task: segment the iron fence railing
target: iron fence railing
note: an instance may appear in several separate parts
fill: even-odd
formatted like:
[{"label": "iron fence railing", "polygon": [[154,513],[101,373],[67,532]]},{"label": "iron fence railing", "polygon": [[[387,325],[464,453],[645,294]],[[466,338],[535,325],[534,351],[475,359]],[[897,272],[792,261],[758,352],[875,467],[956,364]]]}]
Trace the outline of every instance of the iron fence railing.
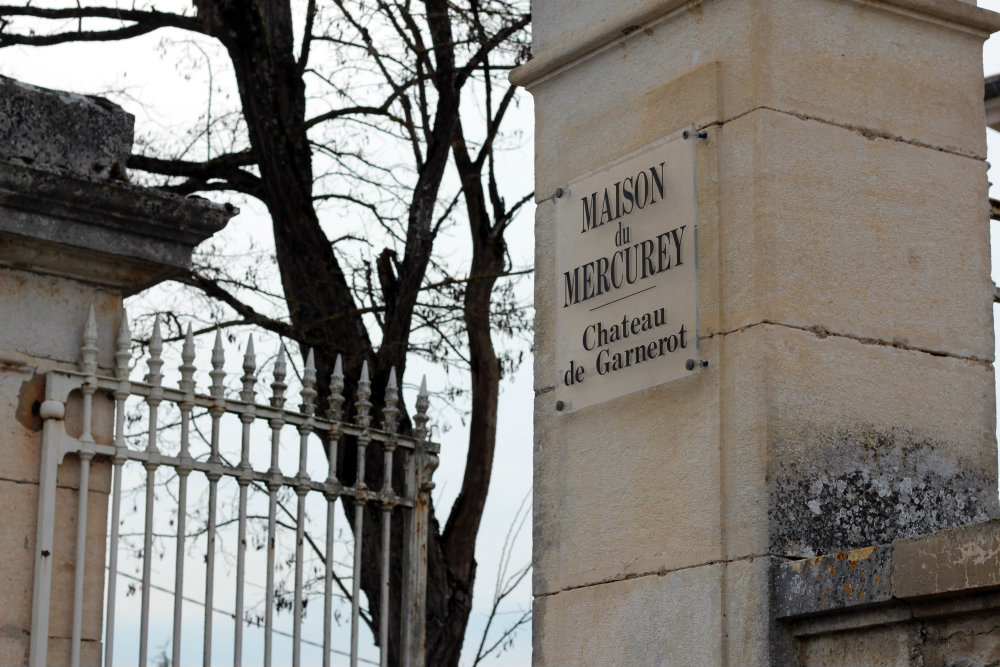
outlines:
[{"label": "iron fence railing", "polygon": [[[195,351],[190,326],[183,345],[177,388],[164,386],[161,332],[157,320],[148,346],[147,373],[141,383],[130,380],[130,334],[125,316],[117,336],[114,374],[102,375],[97,366],[97,327],[92,307],[84,331],[79,371],[52,371],[46,374],[45,399],[38,410],[43,423],[30,655],[31,665],[47,664],[53,554],[69,544],[54,545],[57,473],[68,453],[79,459],[78,515],[76,528],[71,663],[79,666],[81,653],[88,504],[91,460],[105,456],[112,463],[111,506],[108,522],[104,665],[113,664],[124,469],[129,463],[145,468],[143,537],[138,664],[148,664],[154,527],[157,508],[156,471],[170,468],[176,506],[171,665],[181,662],[189,481],[192,474],[202,475],[208,484],[203,635],[203,664],[211,665],[220,479],[233,478],[239,489],[236,539],[234,665],[243,664],[248,504],[248,488],[261,488],[268,498],[263,664],[272,663],[274,627],[277,517],[278,496],[284,489],[296,496],[294,560],[292,664],[301,663],[306,498],[314,493],[326,501],[323,603],[323,665],[329,665],[332,646],[334,579],[334,521],[337,501],[344,496],[353,498],[350,645],[350,665],[358,665],[361,595],[362,540],[366,505],[381,508],[380,593],[377,634],[382,666],[386,664],[389,632],[391,513],[402,512],[403,544],[400,628],[401,661],[409,665],[423,665],[427,523],[431,476],[437,464],[438,445],[427,440],[428,396],[425,382],[418,393],[412,436],[398,433],[399,394],[394,371],[386,386],[381,428],[372,427],[371,387],[366,364],[358,381],[353,421],[346,420],[340,359],[331,377],[327,409],[317,413],[316,372],[311,351],[302,373],[299,410],[286,409],[286,358],[282,347],[274,364],[268,403],[256,403],[256,359],[251,338],[244,357],[238,397],[226,396],[223,343],[217,335],[211,359],[209,392],[195,391]],[[113,442],[99,445],[92,435],[95,396],[107,395],[116,403]],[[126,436],[126,401],[133,396],[146,403],[147,425],[145,447],[131,447]],[[236,415],[241,425],[240,461],[233,465],[220,455],[221,423],[226,414]],[[358,448],[356,482],[346,486],[336,475],[336,449],[348,435]],[[173,404],[179,413],[179,452],[175,455],[164,453],[159,445],[164,404]],[[207,457],[193,457],[191,446],[192,414],[198,408],[205,410],[212,425]],[[270,429],[270,465],[264,470],[251,464],[255,444],[251,427],[260,420]],[[293,476],[281,469],[279,453],[282,432],[290,428],[298,431],[298,466]],[[381,447],[384,468],[382,489],[368,489],[364,470],[367,447]],[[308,450],[321,447],[321,433],[330,445],[326,479],[312,479],[308,473]],[[66,404],[75,391],[82,399],[82,433],[72,438],[65,427]],[[402,495],[394,492],[393,456],[403,456]]]}]

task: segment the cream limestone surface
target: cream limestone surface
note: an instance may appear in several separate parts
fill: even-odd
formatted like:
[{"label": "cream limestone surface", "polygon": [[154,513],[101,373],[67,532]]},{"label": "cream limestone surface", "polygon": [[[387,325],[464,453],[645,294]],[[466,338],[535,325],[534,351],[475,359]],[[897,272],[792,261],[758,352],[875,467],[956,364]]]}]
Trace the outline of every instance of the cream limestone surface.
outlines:
[{"label": "cream limestone surface", "polygon": [[[0,351],[10,351],[33,357],[71,364],[74,368],[79,360],[83,332],[90,305],[94,305],[99,335],[98,344],[98,366],[108,370],[114,367],[114,342],[122,314],[121,295],[95,286],[68,279],[13,269],[0,265],[0,312],[4,312],[4,322],[0,334]],[[53,261],[58,264],[58,251],[54,251]]]},{"label": "cream limestone surface", "polygon": [[[774,559],[767,557],[732,560],[724,564],[723,624],[724,628],[722,649],[724,653],[723,665],[754,665],[767,664],[769,655],[768,649],[770,626],[769,620],[760,610],[767,607],[771,589],[771,569]],[[782,651],[776,663],[789,663]]]},{"label": "cream limestone surface", "polygon": [[[760,325],[723,337],[719,345],[718,366],[723,369],[720,391],[724,515],[721,529],[727,557],[734,558],[767,552],[770,546],[782,553],[799,553],[800,548],[787,541],[771,544],[772,537],[779,534],[770,513],[776,510],[775,523],[783,516],[838,517],[819,491],[810,487],[825,474],[840,475],[879,461],[898,468],[897,476],[917,478],[929,466],[949,474],[964,470],[980,474],[974,486],[980,490],[970,520],[981,510],[984,517],[996,515],[996,460],[992,368],[973,362],[935,357],[922,353],[835,336],[820,337],[810,332],[777,325]],[[782,464],[810,480],[808,492],[791,500],[774,486],[775,479],[790,481],[791,474],[781,478]],[[879,434],[891,433],[902,424],[907,431],[898,435],[909,444],[913,455],[905,462]],[[896,527],[905,537],[943,527],[927,523]],[[844,450],[843,442],[881,444],[858,451]],[[867,544],[828,544],[839,551]],[[817,502],[820,515],[814,515],[808,503]],[[772,506],[772,493],[785,500]],[[887,512],[897,513],[895,505],[887,505]]]},{"label": "cream limestone surface", "polygon": [[[981,56],[981,42],[998,24],[996,16],[958,1],[760,0],[574,2],[537,0],[533,7],[536,60],[511,76],[534,94],[536,121],[536,265],[534,591],[536,664],[669,664],[682,656],[685,664],[788,664],[792,649],[770,618],[769,571],[777,559],[876,544],[997,516],[993,344]],[[710,364],[694,376],[564,416],[554,410],[555,385],[553,311],[555,268],[553,191],[568,181],[692,122],[708,134],[697,142],[700,356]],[[701,638],[697,654],[685,653],[692,635]]]},{"label": "cream limestone surface", "polygon": [[[546,449],[536,461],[536,478],[545,481],[537,489],[547,514],[558,518],[547,526],[554,534],[536,547],[534,564],[537,592],[548,592],[626,576],[676,569],[721,559],[722,553],[718,527],[720,478],[717,379],[710,369],[705,373],[660,386],[639,394],[619,398],[590,410],[561,415],[541,426]],[[678,421],[667,406],[677,405],[690,401],[691,419]],[[703,342],[703,357],[711,359],[715,356],[713,340]],[[555,410],[545,394],[538,400],[540,412]],[[544,548],[553,538],[558,546],[554,549]],[[570,554],[587,554],[587,558],[573,558]]]},{"label": "cream limestone surface", "polygon": [[[985,206],[988,186],[984,161],[842,130],[836,126],[760,109],[726,124],[718,132],[722,196],[723,290],[727,297],[725,316],[718,329],[726,332],[763,321],[810,327],[963,357],[992,361],[994,352],[989,232]],[[713,323],[703,321],[704,331],[713,332]]]},{"label": "cream limestone surface", "polygon": [[[30,575],[34,569],[34,552],[38,498],[37,485],[12,483],[0,479],[0,511],[4,517],[4,530],[0,532],[0,547],[6,561],[0,573],[0,609],[4,610],[3,622],[0,626],[0,638],[28,642],[31,623],[31,609],[33,593],[33,580]],[[75,562],[75,544],[77,511],[77,491],[60,488],[57,492],[56,507],[55,542],[50,622],[50,637],[71,637]],[[103,537],[107,528],[107,492],[94,490],[88,494],[88,533],[94,539],[88,539],[85,563],[83,637],[100,641],[103,627],[104,558],[105,548]]]},{"label": "cream limestone surface", "polygon": [[725,665],[719,639],[722,634],[721,592],[724,569],[722,565],[708,565],[668,573],[661,576],[653,575],[566,591],[554,595],[535,597],[533,635],[535,663],[558,665]]},{"label": "cream limestone surface", "polygon": [[[536,54],[556,51],[570,41],[572,36],[585,32],[600,30],[614,30],[618,33],[622,32],[616,22],[622,14],[639,17],[646,15],[658,16],[665,11],[664,7],[671,9],[678,8],[683,11],[684,2],[663,2],[663,0],[619,0],[614,3],[613,11],[608,12],[607,3],[582,3],[577,0],[547,0],[543,2],[535,2],[532,7],[533,21],[533,49]],[[958,0],[970,5],[975,5],[977,0]]]},{"label": "cream limestone surface", "polygon": [[[866,5],[844,0],[768,0],[755,2],[712,0],[692,3],[661,20],[625,34],[592,56],[529,86],[536,103],[536,197],[544,200],[558,185],[608,160],[607,146],[617,155],[644,144],[693,119],[701,125],[704,90],[681,105],[664,95],[657,104],[674,110],[662,119],[646,113],[646,95],[709,63],[719,63],[718,82],[722,94],[714,120],[727,121],[759,108],[775,109],[877,134],[882,134],[976,157],[985,156],[981,50],[983,34],[973,34],[931,18],[925,19],[894,9],[896,3],[880,2]],[[575,11],[562,13],[564,29],[567,15],[617,15],[604,3],[577,3]],[[583,132],[599,116],[607,119],[597,134]],[[536,11],[546,12],[547,2],[535,2]],[[544,49],[536,49],[536,58],[545,58]],[[536,13],[536,33],[542,20]],[[936,104],[926,103],[931,94]],[[960,4],[952,0],[939,5]]]},{"label": "cream limestone surface", "polygon": [[[991,396],[993,371],[982,363],[946,358],[778,325],[759,325],[727,336],[702,340],[702,357],[711,363],[700,375],[609,402],[601,409],[558,415],[546,393],[538,402],[536,465],[535,591],[542,593],[728,558],[739,558],[770,551],[791,555],[812,555],[864,545],[856,543],[809,544],[791,529],[768,529],[770,517],[813,515],[808,503],[832,503],[811,485],[823,476],[810,464],[823,460],[822,473],[832,480],[855,473],[858,453],[839,449],[845,439],[872,441],[871,457],[895,461],[892,445],[879,444],[878,435],[905,425],[909,461],[891,464],[916,479],[931,467],[945,476],[977,470],[967,487],[950,492],[969,501],[974,520],[995,515],[996,453]],[[939,529],[962,517],[940,509],[933,517],[912,511],[911,522],[889,526],[896,538]],[[810,480],[806,494],[792,497],[780,484],[798,484],[802,478]],[[685,402],[690,420],[676,420],[676,408]]]}]

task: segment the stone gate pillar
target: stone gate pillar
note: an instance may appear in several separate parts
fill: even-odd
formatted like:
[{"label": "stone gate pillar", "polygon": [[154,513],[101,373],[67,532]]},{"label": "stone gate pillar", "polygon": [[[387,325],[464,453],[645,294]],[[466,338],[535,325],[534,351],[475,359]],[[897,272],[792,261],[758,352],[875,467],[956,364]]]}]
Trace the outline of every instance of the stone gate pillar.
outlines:
[{"label": "stone gate pillar", "polygon": [[[959,0],[534,0],[534,58],[510,77],[533,93],[536,118],[536,265],[534,559],[534,659],[536,664],[788,664],[800,659],[775,611],[772,575],[777,563],[875,545],[994,518],[998,515],[993,358],[994,350],[981,48],[1000,17]],[[664,276],[650,293],[665,306],[667,325],[644,327],[641,320],[656,304],[602,322],[600,308],[617,296],[628,245],[611,237],[639,197],[639,175],[654,187],[657,174],[669,182],[656,209],[632,228],[633,260]],[[685,321],[690,338],[669,354],[676,298],[696,294],[697,315]],[[603,233],[606,251],[579,258],[571,248]],[[697,230],[696,245],[669,235],[683,224]],[[622,353],[617,379],[601,364]],[[696,285],[678,276],[695,262]],[[694,153],[694,178],[678,167]],[[581,339],[578,358],[561,353]],[[680,212],[693,197],[694,219]],[[589,394],[573,385],[584,377]]]},{"label": "stone gate pillar", "polygon": [[[113,373],[116,335],[122,318],[122,298],[167,279],[189,267],[193,247],[222,228],[235,211],[233,207],[179,197],[127,184],[125,166],[132,148],[134,117],[107,100],[38,88],[0,76],[0,517],[0,665],[26,664],[29,657],[41,434],[38,408],[43,399],[45,372],[55,369],[77,370],[89,307],[94,307],[98,332],[98,364],[105,374]],[[51,664],[69,664],[79,467],[69,464],[59,467],[48,659]],[[106,459],[95,459],[91,467],[82,654],[82,664],[101,663],[106,529],[110,466]],[[113,426],[113,401],[95,399],[95,440],[110,445]],[[80,416],[71,399],[66,417],[69,434],[80,434]]]}]

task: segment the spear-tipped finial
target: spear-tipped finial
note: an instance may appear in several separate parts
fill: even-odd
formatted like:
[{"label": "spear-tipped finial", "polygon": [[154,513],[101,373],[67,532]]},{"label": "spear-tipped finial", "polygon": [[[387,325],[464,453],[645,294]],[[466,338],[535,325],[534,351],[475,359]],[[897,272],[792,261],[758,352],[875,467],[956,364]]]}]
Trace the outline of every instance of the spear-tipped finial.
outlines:
[{"label": "spear-tipped finial", "polygon": [[194,364],[195,354],[193,332],[190,322],[187,327],[181,354],[181,358],[182,362],[179,368],[181,375],[181,379],[179,383],[181,391],[189,394],[194,391],[194,376],[195,368]]},{"label": "spear-tipped finial", "polygon": [[146,382],[151,385],[160,385],[163,377],[160,371],[164,362],[161,357],[163,347],[163,343],[160,325],[159,315],[154,316],[154,323],[152,335],[149,342],[149,357],[147,361],[148,371],[146,378]]},{"label": "spear-tipped finial", "polygon": [[115,376],[120,380],[127,380],[129,375],[129,370],[128,365],[131,358],[130,346],[131,340],[131,334],[128,323],[127,312],[123,310],[121,321],[116,341],[115,364]]},{"label": "spear-tipped finial", "polygon": [[97,355],[98,351],[97,344],[98,333],[94,306],[92,302],[89,307],[87,318],[83,333],[81,351],[81,371],[89,375],[96,375],[97,365]]},{"label": "spear-tipped finial", "polygon": [[195,357],[194,340],[192,328],[191,324],[189,323],[186,330],[181,357],[183,363],[188,364],[193,363]]},{"label": "spear-tipped finial", "polygon": [[285,400],[284,393],[288,385],[284,382],[287,370],[285,349],[283,345],[279,345],[278,355],[273,370],[273,381],[271,384],[272,394],[271,401],[271,406],[280,409],[284,406]]},{"label": "spear-tipped finial", "polygon": [[249,335],[248,342],[243,361],[243,368],[245,372],[252,373],[256,368],[256,364],[254,347],[253,336]]},{"label": "spear-tipped finial", "polygon": [[341,355],[338,354],[335,363],[335,367],[330,379],[330,395],[328,399],[329,408],[328,411],[328,418],[332,421],[341,421],[343,414],[343,404],[345,399],[342,393],[344,388],[344,379]]},{"label": "spear-tipped finial", "polygon": [[152,335],[149,344],[151,354],[159,356],[162,352],[163,339],[162,338],[159,315],[158,314],[154,316],[154,325]]},{"label": "spear-tipped finial", "polygon": [[316,371],[314,354],[314,350],[310,349],[308,353],[302,379],[302,387],[300,394],[302,401],[300,405],[300,409],[304,414],[311,415],[315,412],[315,400],[317,393],[315,388],[316,384]]},{"label": "spear-tipped finial", "polygon": [[278,353],[274,368],[274,377],[283,379],[286,375],[287,369],[286,352],[283,344],[280,344]]},{"label": "spear-tipped finial", "polygon": [[254,349],[253,339],[252,334],[249,338],[243,361],[243,368],[244,374],[241,379],[242,385],[242,390],[239,397],[245,402],[250,403],[254,401],[255,395],[254,389],[256,381],[256,377],[254,373],[256,369],[256,361]]},{"label": "spear-tipped finial", "polygon": [[429,408],[429,394],[426,381],[426,376],[423,376],[417,398],[416,404],[417,412],[414,418],[415,427],[414,434],[418,439],[426,439],[427,435],[427,423],[429,419],[427,412]]},{"label": "spear-tipped finial", "polygon": [[224,349],[222,341],[221,330],[216,330],[216,334],[214,342],[211,360],[213,367],[222,367],[224,364]]},{"label": "spear-tipped finial", "polygon": [[371,417],[369,413],[372,407],[372,403],[368,400],[371,394],[371,388],[367,361],[366,359],[363,363],[357,389],[357,399],[355,405],[358,424],[363,428],[367,428],[370,424]]},{"label": "spear-tipped finial", "polygon": [[211,358],[212,369],[209,373],[212,380],[210,387],[210,392],[213,397],[217,399],[223,398],[225,388],[223,382],[226,374],[223,368],[225,361],[225,355],[222,342],[221,331],[217,330]]},{"label": "spear-tipped finial", "polygon": [[390,374],[386,385],[385,394],[385,405],[383,411],[383,429],[391,433],[395,433],[398,427],[398,417],[399,413],[398,404],[398,388],[395,367],[391,367]]}]

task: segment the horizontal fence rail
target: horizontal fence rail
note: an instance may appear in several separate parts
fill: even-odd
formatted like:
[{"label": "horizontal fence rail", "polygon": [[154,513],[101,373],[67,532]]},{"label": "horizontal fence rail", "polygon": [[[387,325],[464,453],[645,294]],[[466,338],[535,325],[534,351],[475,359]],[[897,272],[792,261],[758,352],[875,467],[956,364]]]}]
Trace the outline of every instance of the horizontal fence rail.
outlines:
[{"label": "horizontal fence rail", "polygon": [[[344,653],[333,647],[335,585],[346,592],[334,571],[335,504],[343,497],[352,499],[353,562],[351,568],[350,665],[359,664],[362,549],[366,506],[381,509],[379,598],[368,603],[379,608],[377,635],[381,665],[387,665],[390,627],[390,548],[393,540],[402,540],[400,607],[400,659],[406,664],[423,665],[427,522],[431,476],[437,464],[438,445],[427,440],[428,394],[424,380],[417,397],[412,434],[399,433],[399,392],[393,370],[386,386],[380,427],[373,426],[370,380],[365,362],[357,386],[353,421],[345,419],[344,377],[339,356],[330,379],[330,393],[325,410],[318,412],[314,355],[310,350],[301,376],[298,411],[286,408],[287,361],[283,347],[278,349],[267,403],[256,402],[257,366],[252,337],[247,344],[237,396],[227,394],[224,349],[218,332],[212,352],[208,394],[196,392],[195,348],[190,325],[183,343],[177,388],[164,386],[163,343],[158,318],[148,345],[147,372],[142,381],[130,380],[131,338],[125,315],[117,336],[114,374],[102,375],[97,367],[97,327],[92,306],[84,330],[78,371],[53,371],[46,374],[45,399],[38,408],[43,425],[30,652],[31,665],[47,665],[53,558],[70,545],[54,543],[57,471],[69,453],[79,462],[79,486],[74,558],[71,664],[76,667],[81,659],[88,504],[92,460],[104,458],[112,464],[106,562],[107,576],[103,664],[113,665],[122,514],[123,476],[129,463],[145,471],[141,560],[138,665],[149,663],[150,605],[152,589],[152,570],[158,497],[156,476],[159,469],[171,471],[170,492],[176,499],[171,665],[181,664],[185,569],[192,509],[188,496],[192,472],[202,477],[208,491],[204,563],[203,665],[212,665],[214,599],[216,592],[220,481],[229,477],[237,486],[233,665],[243,664],[247,569],[248,495],[253,488],[268,500],[262,661],[266,666],[272,663],[276,602],[276,555],[279,497],[295,495],[292,665],[300,664],[303,630],[307,498],[315,496],[326,502],[326,523],[323,543],[323,665],[329,665],[331,653]],[[98,395],[114,400],[114,441],[101,445],[93,437],[94,405]],[[347,436],[357,446],[356,482],[344,485],[336,474],[337,449]],[[126,433],[127,400],[145,403],[145,447],[135,447]],[[239,424],[240,457],[234,465],[221,454],[224,416],[235,415]],[[179,413],[179,452],[164,454],[160,420],[169,406]],[[310,442],[316,447],[321,436],[329,444],[326,479],[312,479],[307,468]],[[374,490],[364,483],[367,448],[379,448],[383,460],[382,487]],[[298,432],[298,465],[293,474],[281,468],[281,435],[288,431]],[[194,457],[191,446],[196,408],[211,422],[206,453]],[[80,395],[82,432],[75,438],[65,428],[66,406],[74,392]],[[271,436],[257,443],[252,428],[257,421],[266,424]],[[270,456],[268,468],[253,467],[251,460],[260,449]],[[402,512],[402,534],[391,535],[392,512]],[[404,479],[394,481],[394,456],[402,456]]]}]

